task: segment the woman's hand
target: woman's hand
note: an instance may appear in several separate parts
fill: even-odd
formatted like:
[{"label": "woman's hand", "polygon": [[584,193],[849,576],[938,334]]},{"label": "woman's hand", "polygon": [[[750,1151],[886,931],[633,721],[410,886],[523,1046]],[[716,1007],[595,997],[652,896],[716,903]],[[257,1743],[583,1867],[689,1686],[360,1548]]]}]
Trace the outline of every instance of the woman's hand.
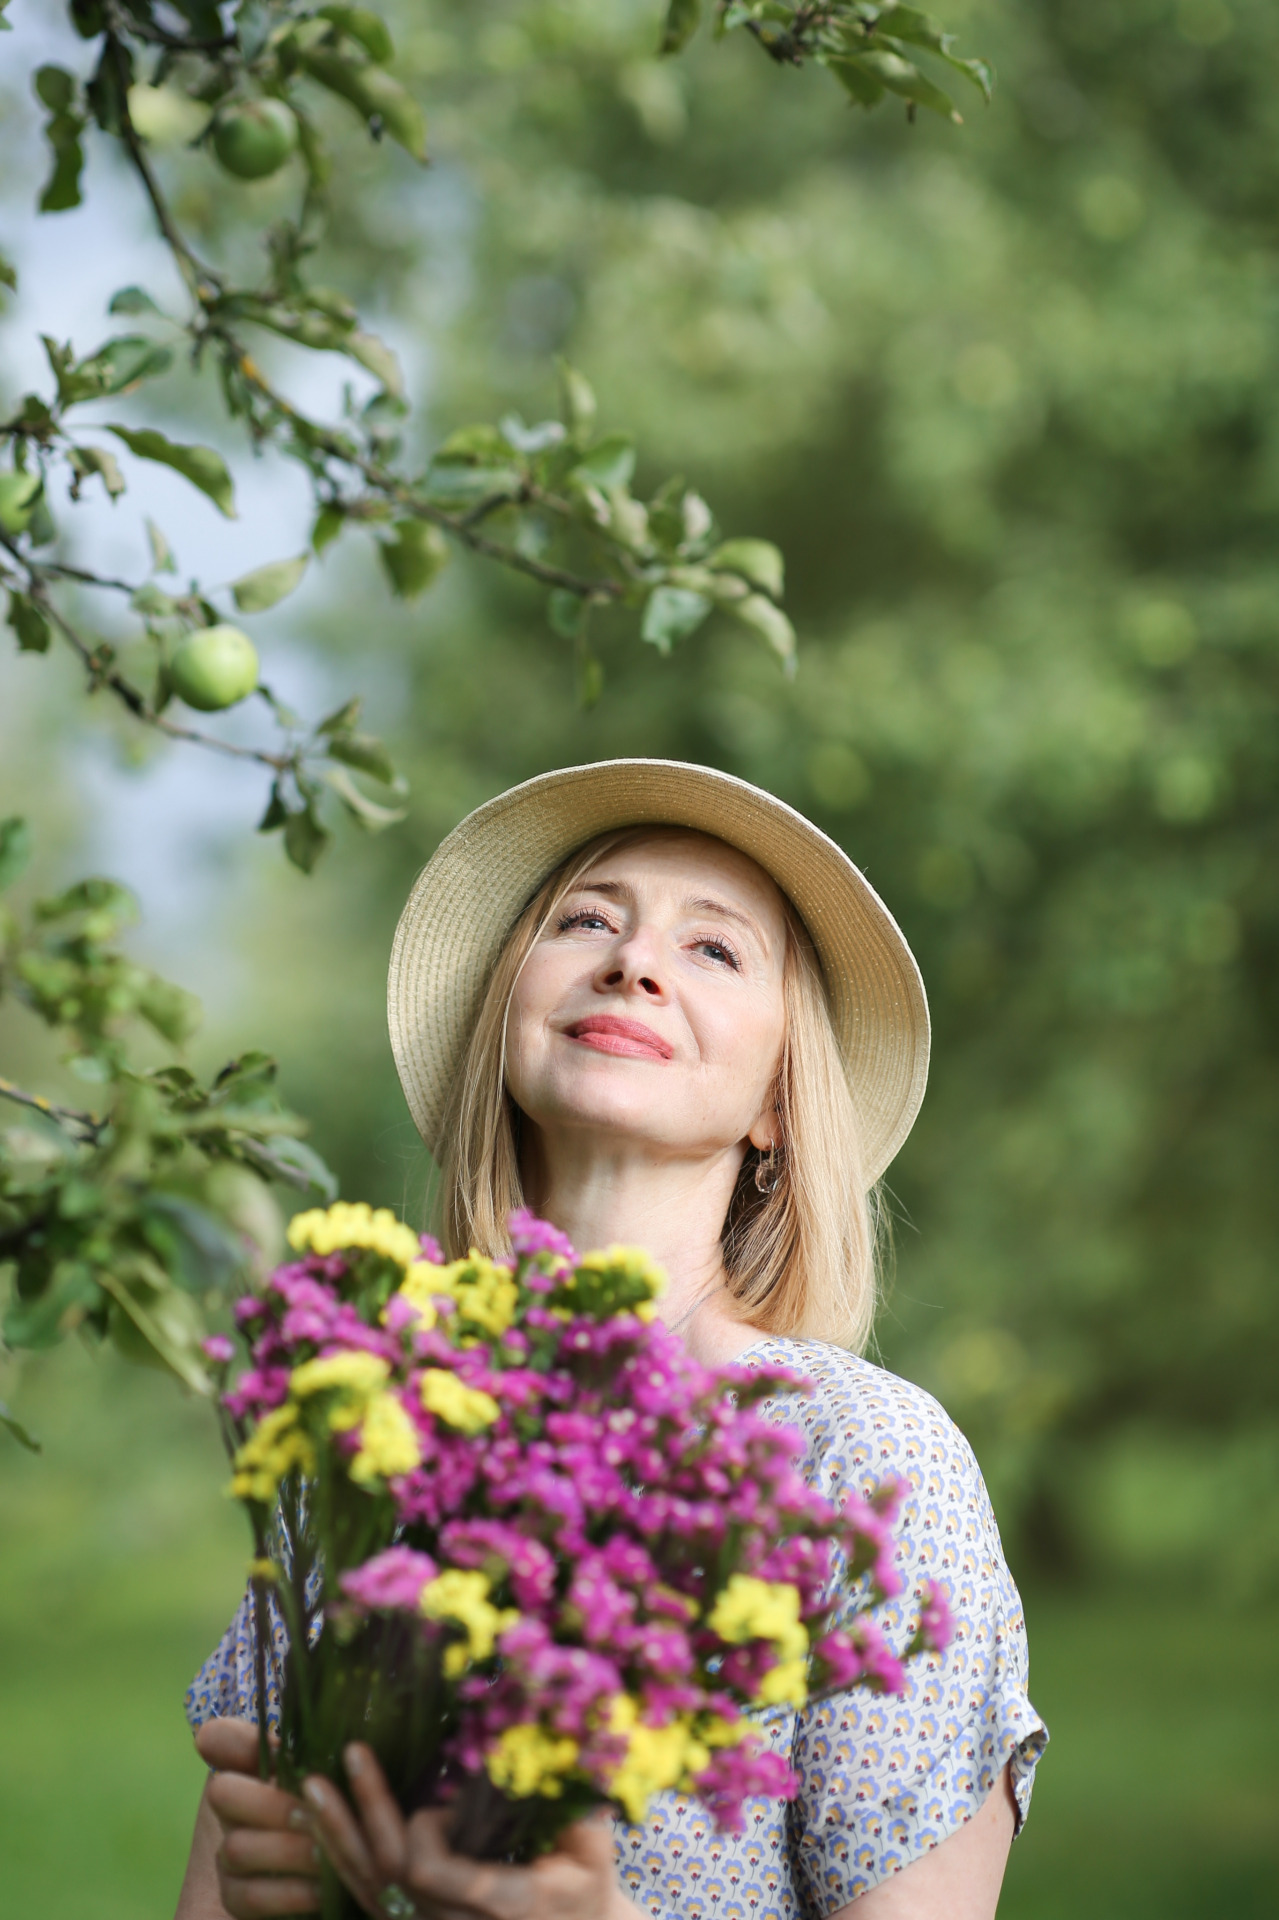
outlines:
[{"label": "woman's hand", "polygon": [[612,1838],[605,1824],[585,1820],[566,1829],[553,1851],[524,1867],[479,1862],[451,1851],[445,1836],[451,1815],[443,1808],[426,1809],[404,1819],[371,1748],[352,1744],[344,1757],[359,1815],[358,1819],[332,1782],[313,1776],[304,1785],[315,1829],[334,1867],[369,1914],[392,1920],[622,1920],[637,1913],[617,1884]]},{"label": "woman's hand", "polygon": [[205,1805],[216,1818],[221,1833],[214,1858],[221,1903],[233,1920],[269,1920],[273,1916],[313,1914],[319,1911],[319,1852],[312,1829],[312,1818],[301,1800],[258,1777],[258,1728],[246,1720],[216,1719],[203,1724],[195,1736],[200,1757],[214,1770],[205,1792]]}]

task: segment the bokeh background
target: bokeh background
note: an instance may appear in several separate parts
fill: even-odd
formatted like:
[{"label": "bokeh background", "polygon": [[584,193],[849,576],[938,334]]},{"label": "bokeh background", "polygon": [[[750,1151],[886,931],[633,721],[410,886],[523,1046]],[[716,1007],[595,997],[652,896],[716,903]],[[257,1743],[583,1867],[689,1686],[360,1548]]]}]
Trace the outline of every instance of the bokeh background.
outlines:
[{"label": "bokeh background", "polygon": [[[130,882],[143,904],[137,952],[206,998],[199,1065],[264,1044],[350,1195],[419,1210],[429,1171],[402,1106],[383,1031],[382,984],[391,931],[414,872],[465,810],[542,768],[626,752],[700,759],[770,787],[845,845],[898,914],[929,982],[936,1027],[934,1082],[914,1136],[892,1172],[896,1266],[878,1337],[884,1361],[935,1391],[975,1442],[1029,1609],[1033,1692],[1054,1734],[1000,1911],[1011,1920],[1272,1915],[1279,1907],[1279,1440],[1275,1250],[1279,548],[1279,14],[1269,0],[947,0],[946,21],[999,69],[994,107],[964,101],[965,126],[852,111],[828,75],[773,71],[749,44],[699,42],[684,62],[657,64],[652,0],[400,0],[386,9],[432,123],[429,173],[345,136],[325,278],[350,293],[399,347],[420,405],[423,445],[466,419],[554,410],[553,355],[565,352],[598,386],[604,423],[636,430],[651,480],[678,468],[714,502],[724,526],[783,546],[802,659],[793,684],[741,629],[712,628],[661,660],[621,621],[602,635],[606,690],[591,712],[577,707],[571,656],[523,585],[460,562],[412,609],[389,602],[370,547],[340,542],[287,605],[253,624],[272,684],[309,710],[358,689],[414,781],[407,825],[375,842],[346,835],[309,881],[250,833],[263,801],[256,776],[136,742],[85,698],[68,663],[28,656],[0,660],[0,804],[38,825],[37,892],[92,867]],[[207,1413],[166,1380],[70,1349],[3,1372],[3,1390],[46,1443],[41,1458],[0,1450],[0,1850],[6,1910],[53,1920],[140,1920],[172,1910],[200,1777],[180,1717],[180,1692],[235,1603],[245,1553]],[[169,284],[132,188],[93,146],[85,209],[33,219],[44,163],[25,75],[40,58],[84,61],[53,5],[15,0],[0,57],[0,217],[22,279],[0,322],[0,400],[40,376],[39,327],[91,348],[120,283]],[[305,489],[282,462],[237,460],[243,516],[228,528],[199,497],[142,469],[122,508],[85,507],[72,539],[138,572],[142,503],[207,581],[298,550],[307,536]],[[240,251],[279,186],[241,187],[176,149],[165,162],[208,246]],[[237,445],[179,375],[155,388],[156,423]],[[273,364],[312,404],[338,403],[341,372],[281,346]],[[6,1059],[37,1072],[40,1040],[7,1015]]]}]

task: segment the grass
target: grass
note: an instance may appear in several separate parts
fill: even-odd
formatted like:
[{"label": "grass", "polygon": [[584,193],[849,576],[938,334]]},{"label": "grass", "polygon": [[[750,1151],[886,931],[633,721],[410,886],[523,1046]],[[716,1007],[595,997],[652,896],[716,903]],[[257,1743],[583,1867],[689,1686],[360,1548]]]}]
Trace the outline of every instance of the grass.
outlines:
[{"label": "grass", "polygon": [[[247,1552],[239,1519],[217,1492],[226,1474],[206,1410],[181,1399],[167,1380],[68,1350],[31,1369],[14,1399],[47,1448],[37,1460],[0,1441],[0,1846],[5,1914],[51,1920],[165,1920],[173,1911],[201,1777],[181,1715],[181,1693],[233,1609]],[[1053,1733],[1028,1827],[1013,1851],[1000,1920],[1260,1920],[1279,1911],[1279,1720],[1279,1611],[1226,1612],[1168,1591],[1158,1601],[1130,1593],[1029,1596],[1035,1698]]]}]

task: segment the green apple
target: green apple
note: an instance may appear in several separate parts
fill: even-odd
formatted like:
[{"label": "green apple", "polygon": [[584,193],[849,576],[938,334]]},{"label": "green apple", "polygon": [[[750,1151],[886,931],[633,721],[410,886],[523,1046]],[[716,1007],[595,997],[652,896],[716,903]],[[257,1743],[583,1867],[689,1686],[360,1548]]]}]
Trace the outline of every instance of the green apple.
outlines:
[{"label": "green apple", "polygon": [[39,474],[14,470],[0,473],[0,530],[12,537],[26,530],[33,514],[42,485]]},{"label": "green apple", "polygon": [[259,663],[257,652],[248,636],[233,626],[222,624],[190,633],[176,648],[168,670],[173,689],[187,705],[205,713],[225,709],[246,698],[258,685]]},{"label": "green apple", "polygon": [[297,144],[298,130],[294,114],[284,102],[274,98],[236,103],[220,110],[215,119],[212,139],[217,159],[227,171],[242,179],[253,180],[272,175],[283,165]]}]

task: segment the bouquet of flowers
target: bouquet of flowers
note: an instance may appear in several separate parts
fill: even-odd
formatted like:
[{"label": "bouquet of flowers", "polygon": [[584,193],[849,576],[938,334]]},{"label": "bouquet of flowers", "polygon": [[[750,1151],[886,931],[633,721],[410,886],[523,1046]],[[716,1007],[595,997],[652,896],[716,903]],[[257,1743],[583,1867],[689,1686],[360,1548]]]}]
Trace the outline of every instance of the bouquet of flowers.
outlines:
[{"label": "bouquet of flowers", "polygon": [[[864,1613],[896,1588],[890,1529],[898,1487],[836,1509],[799,1477],[800,1434],[755,1410],[763,1399],[805,1390],[797,1375],[762,1367],[703,1368],[653,1314],[664,1278],[643,1253],[619,1247],[579,1257],[558,1230],[524,1212],[511,1216],[512,1261],[443,1260],[438,1247],[381,1211],[341,1203],[294,1219],[289,1239],[298,1256],[235,1309],[252,1364],[228,1386],[232,1342],[217,1336],[206,1347],[223,1374],[222,1405],[235,1466],[231,1492],[246,1506],[255,1532],[259,1709],[265,1751],[266,1650],[272,1600],[286,1623],[278,1767],[287,1782],[314,1770],[340,1780],[343,1743],[358,1738],[372,1745],[404,1807],[451,1802],[454,1845],[477,1856],[526,1860],[602,1801],[640,1822],[654,1793],[670,1787],[696,1794],[723,1828],[738,1828],[745,1798],[794,1793],[789,1765],[768,1746],[755,1711],[857,1685],[900,1691],[903,1670]],[[932,1593],[910,1651],[945,1644],[944,1604]],[[344,1912],[336,1886],[328,1912]]]}]

